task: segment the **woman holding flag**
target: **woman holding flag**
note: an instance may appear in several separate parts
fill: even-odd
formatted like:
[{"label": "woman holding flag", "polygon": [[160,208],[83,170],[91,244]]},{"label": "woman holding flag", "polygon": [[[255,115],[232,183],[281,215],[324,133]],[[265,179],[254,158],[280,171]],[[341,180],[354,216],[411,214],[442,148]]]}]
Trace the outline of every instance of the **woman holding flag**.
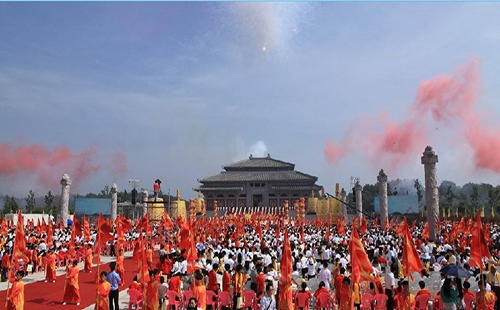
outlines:
[{"label": "woman holding flag", "polygon": [[66,305],[67,303],[76,302],[76,305],[79,306],[81,301],[80,294],[78,279],[79,271],[80,271],[77,265],[78,264],[77,260],[72,261],[72,266],[68,266],[66,272],[66,281],[65,285],[63,301],[63,305]]},{"label": "woman holding flag", "polygon": [[15,279],[10,290],[10,294],[8,296],[6,309],[9,310],[23,310],[24,308],[24,283],[22,280],[24,274],[23,271],[18,271],[15,275]]}]

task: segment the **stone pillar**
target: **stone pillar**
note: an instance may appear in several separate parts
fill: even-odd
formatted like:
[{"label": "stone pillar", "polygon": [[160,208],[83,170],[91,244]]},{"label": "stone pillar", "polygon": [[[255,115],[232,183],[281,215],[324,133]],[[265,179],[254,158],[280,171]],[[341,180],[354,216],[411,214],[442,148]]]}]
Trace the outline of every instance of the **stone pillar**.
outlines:
[{"label": "stone pillar", "polygon": [[348,219],[347,207],[345,203],[346,203],[346,192],[344,188],[343,187],[340,193],[341,199],[344,203],[342,205],[342,215],[344,219],[344,221],[347,221]]},{"label": "stone pillar", "polygon": [[147,213],[148,195],[148,191],[147,190],[143,190],[142,193],[143,210],[143,212],[142,216],[145,216]]},{"label": "stone pillar", "polygon": [[362,187],[358,180],[354,188],[355,189],[356,205],[356,215],[359,219],[361,224],[362,216]]},{"label": "stone pillar", "polygon": [[378,176],[377,175],[379,193],[380,213],[380,223],[383,228],[385,224],[388,217],[388,207],[387,203],[388,199],[387,194],[387,179],[388,181],[387,174],[383,171],[385,170],[381,169]]},{"label": "stone pillar", "polygon": [[60,182],[62,189],[60,204],[61,206],[61,218],[64,226],[65,225],[66,227],[69,214],[69,210],[68,212],[69,204],[70,192],[71,180],[69,175],[68,174],[64,174]]},{"label": "stone pillar", "polygon": [[117,184],[113,184],[111,188],[111,213],[110,211],[111,220],[114,222],[116,220],[117,216],[117,195],[118,189]]},{"label": "stone pillar", "polygon": [[435,240],[436,236],[436,225],[439,215],[439,197],[437,181],[437,175],[436,164],[438,161],[438,157],[433,150],[432,146],[427,146],[421,158],[421,162],[424,166],[425,178],[425,197],[426,201],[427,215],[429,226],[429,236],[431,240]]}]

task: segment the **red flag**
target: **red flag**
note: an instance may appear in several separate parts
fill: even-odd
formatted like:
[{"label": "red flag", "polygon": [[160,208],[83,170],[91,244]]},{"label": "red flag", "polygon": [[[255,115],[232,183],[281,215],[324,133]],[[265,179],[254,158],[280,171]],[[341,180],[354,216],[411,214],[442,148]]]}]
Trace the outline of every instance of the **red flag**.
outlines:
[{"label": "red flag", "polygon": [[128,219],[123,216],[123,214],[120,214],[119,218],[121,222],[124,232],[128,232],[128,231],[132,230],[133,226],[131,220]]},{"label": "red flag", "polygon": [[147,214],[143,216],[137,228],[138,231],[146,230],[146,236],[151,237],[152,235],[152,231],[151,227],[149,223],[149,214]]},{"label": "red flag", "polygon": [[452,227],[449,234],[449,238],[448,239],[449,243],[453,245],[457,239],[457,229],[456,224],[457,223],[453,222]]},{"label": "red flag", "polygon": [[359,226],[359,219],[356,215],[353,220],[352,228],[353,230],[357,230]]},{"label": "red flag", "polygon": [[263,233],[260,221],[258,221],[256,222],[256,226],[255,230],[261,240],[263,239]]},{"label": "red flag", "polygon": [[275,237],[278,238],[279,238],[280,234],[280,227],[279,223],[280,222],[276,223],[275,230]]},{"label": "red flag", "polygon": [[73,219],[73,225],[75,228],[75,232],[76,236],[82,237],[82,226],[80,222],[78,220],[76,216],[74,216]]},{"label": "red flag", "polygon": [[339,218],[338,223],[338,228],[337,226],[338,232],[339,234],[344,236],[346,232],[345,231],[345,224],[344,220],[345,221],[343,217],[341,218]]},{"label": "red flag", "polygon": [[164,227],[165,231],[169,231],[173,229],[174,225],[172,221],[167,212],[165,212],[164,215],[163,219],[164,223]]},{"label": "red flag", "polygon": [[117,241],[116,246],[118,251],[119,250],[123,248],[123,244],[125,243],[125,238],[123,229],[123,225],[121,220],[119,216],[116,221],[116,227]]},{"label": "red flag", "polygon": [[[71,227],[71,236],[70,243],[68,251],[68,254],[70,258],[73,258],[76,252],[75,251],[75,241],[77,232],[76,231],[77,229],[74,221],[73,224]],[[76,220],[76,217],[75,218]]]},{"label": "red flag", "polygon": [[22,215],[20,209],[18,212],[18,217],[16,229],[15,234],[15,239],[13,248],[13,252],[12,259],[14,260],[23,259],[26,263],[29,260],[28,255],[26,248],[26,238],[24,230],[24,223]]},{"label": "red flag", "polygon": [[366,234],[367,230],[367,223],[365,215],[364,217],[363,215],[362,222],[360,229],[360,234],[362,235]]},{"label": "red flag", "polygon": [[481,219],[479,211],[476,216],[476,226],[472,234],[472,239],[471,246],[469,263],[471,267],[479,267],[482,271],[484,267],[482,262],[482,258],[485,257],[491,259],[491,255],[489,251],[487,241],[485,237],[483,228],[482,227]]},{"label": "red flag", "polygon": [[429,239],[430,236],[429,231],[429,225],[428,220],[424,226],[424,229],[421,235],[422,238]]},{"label": "red flag", "polygon": [[179,233],[180,240],[179,244],[179,248],[182,250],[187,250],[190,248],[191,244],[191,238],[190,225],[189,221],[186,221],[182,226]]},{"label": "red flag", "polygon": [[489,245],[491,239],[490,238],[490,226],[488,221],[487,221],[484,227],[484,230],[483,228],[485,238]]},{"label": "red flag", "polygon": [[402,225],[404,230],[403,243],[403,259],[402,263],[403,267],[403,276],[409,276],[413,280],[412,272],[416,272],[421,273],[423,266],[416,249],[405,217],[404,223]]},{"label": "red flag", "polygon": [[47,225],[45,221],[44,217],[42,217],[42,222],[41,224],[42,232],[47,231]]},{"label": "red flag", "polygon": [[37,221],[36,229],[36,233],[37,235],[41,235],[42,231],[40,222],[40,218],[38,218]]},{"label": "red flag", "polygon": [[2,221],[0,233],[2,236],[6,237],[8,233],[9,225],[7,220],[5,219],[7,218],[3,218]]},{"label": "red flag", "polygon": [[149,272],[149,270],[147,264],[145,249],[146,247],[144,243],[142,232],[139,234],[139,238],[135,245],[132,260],[137,262],[138,264],[138,280],[142,283],[144,284],[150,281]]},{"label": "red flag", "polygon": [[95,251],[93,251],[97,254],[94,256],[95,258],[96,263],[101,263],[100,258],[100,254],[101,248],[106,246],[106,242],[115,240],[114,239],[113,232],[113,228],[104,218],[100,212],[100,214],[98,220],[97,231],[97,235],[95,247]]},{"label": "red flag", "polygon": [[53,243],[53,239],[54,229],[52,218],[51,220],[49,215],[49,222],[47,232],[47,245],[50,247],[48,248],[52,247]]},{"label": "red flag", "polygon": [[457,231],[460,233],[464,233],[465,231],[465,220],[463,216],[462,217],[460,223],[458,224]]},{"label": "red flag", "polygon": [[280,265],[281,277],[279,283],[279,287],[280,291],[279,296],[279,306],[280,310],[289,310],[293,309],[293,302],[289,293],[292,283],[292,276],[291,278],[292,270],[292,253],[287,230],[285,230],[284,236],[284,240],[282,252],[282,256]]},{"label": "red flag", "polygon": [[196,247],[195,236],[194,238],[194,233],[190,228],[190,245],[188,250],[186,259],[188,263],[187,269],[187,273],[190,274],[194,272],[195,268],[195,262],[198,258]]},{"label": "red flag", "polygon": [[473,228],[473,222],[472,217],[473,216],[469,217],[469,219],[467,223],[466,229],[466,233],[468,234],[472,234]]},{"label": "red flag", "polygon": [[414,231],[416,226],[417,220],[415,219],[412,224],[411,229],[410,227],[410,231]]},{"label": "red flag", "polygon": [[90,241],[90,226],[88,217],[85,216],[83,219],[83,239],[88,242]]},{"label": "red flag", "polygon": [[379,224],[378,221],[379,221],[378,217],[376,217],[374,222],[374,226],[373,224],[374,228],[378,228]]},{"label": "red flag", "polygon": [[349,243],[350,263],[352,267],[352,279],[353,283],[360,283],[364,281],[368,281],[372,282],[376,281],[375,276],[373,276],[373,267],[370,262],[363,245],[356,230],[353,230],[350,239]]}]

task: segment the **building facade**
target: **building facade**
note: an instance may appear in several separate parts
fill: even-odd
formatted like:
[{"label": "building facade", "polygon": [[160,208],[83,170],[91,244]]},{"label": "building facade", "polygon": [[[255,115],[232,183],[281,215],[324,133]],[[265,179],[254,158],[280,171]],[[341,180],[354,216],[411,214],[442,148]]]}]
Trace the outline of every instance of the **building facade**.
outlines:
[{"label": "building facade", "polygon": [[204,196],[207,202],[207,209],[212,210],[214,202],[216,200],[219,208],[269,207],[274,208],[284,205],[287,200],[291,209],[295,201],[302,197],[307,198],[321,190],[322,186],[316,185],[317,177],[297,171],[294,164],[271,158],[270,154],[266,157],[254,157],[250,155],[249,159],[223,166],[224,171],[218,174],[197,180],[201,185],[193,189],[194,191],[201,192]]}]

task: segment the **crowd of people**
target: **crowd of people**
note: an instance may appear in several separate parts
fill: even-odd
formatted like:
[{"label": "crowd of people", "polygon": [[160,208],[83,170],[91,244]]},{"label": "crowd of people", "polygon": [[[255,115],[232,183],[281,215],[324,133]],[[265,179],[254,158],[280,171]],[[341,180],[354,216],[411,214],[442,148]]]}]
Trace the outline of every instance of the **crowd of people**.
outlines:
[{"label": "crowd of people", "polygon": [[[479,225],[478,221],[439,221],[436,240],[430,240],[425,222],[409,224],[404,220],[392,220],[383,227],[372,222],[363,229],[359,224],[345,225],[343,220],[335,223],[330,219],[308,221],[292,219],[285,220],[283,216],[255,214],[241,214],[215,218],[171,221],[166,215],[160,223],[149,222],[147,216],[133,223],[121,216],[113,223],[100,219],[94,223],[83,218],[81,226],[76,220],[69,228],[53,222],[24,225],[24,248],[21,254],[15,249],[20,234],[16,226],[3,220],[0,241],[2,260],[2,281],[11,281],[8,297],[8,309],[22,309],[24,301],[24,285],[22,279],[27,273],[45,272],[45,282],[56,282],[56,268],[66,267],[64,292],[61,296],[61,303],[80,305],[81,300],[78,279],[79,272],[91,272],[93,263],[103,255],[116,257],[109,266],[109,272],[101,270],[98,280],[95,309],[119,309],[119,290],[127,287],[130,295],[141,296],[144,309],[157,309],[174,308],[187,296],[185,308],[190,310],[211,308],[216,298],[225,308],[241,309],[245,307],[244,295],[254,293],[255,302],[264,310],[323,308],[329,304],[340,309],[360,309],[364,299],[372,295],[374,304],[383,303],[387,309],[416,309],[418,300],[433,300],[435,309],[469,309],[471,300],[477,309],[500,309],[500,273],[496,270],[500,245],[500,228],[495,224]],[[352,260],[351,238],[355,229],[372,268],[370,274],[358,279],[359,270]],[[405,237],[400,228],[406,224],[422,270],[414,271],[411,279],[405,269]],[[483,233],[489,255],[480,257],[481,263],[471,264],[474,234],[479,231]],[[126,251],[134,251],[131,259],[137,262],[137,274],[132,283],[124,283],[124,260]],[[283,265],[288,252],[291,260],[290,282],[285,285]],[[457,274],[443,272],[453,268],[459,270]],[[78,268],[79,262],[83,262],[83,271]]]}]

